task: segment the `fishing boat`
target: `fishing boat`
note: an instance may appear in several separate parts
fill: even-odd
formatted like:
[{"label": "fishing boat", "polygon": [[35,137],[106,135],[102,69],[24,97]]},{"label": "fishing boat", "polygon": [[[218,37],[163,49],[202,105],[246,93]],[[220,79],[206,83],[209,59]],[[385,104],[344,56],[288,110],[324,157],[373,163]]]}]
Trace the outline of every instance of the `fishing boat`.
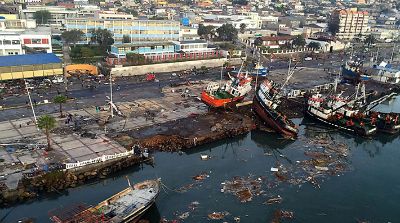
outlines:
[{"label": "fishing boat", "polygon": [[253,99],[253,111],[269,126],[279,133],[286,136],[293,137],[297,136],[298,132],[298,129],[294,123],[283,114],[277,110],[279,103],[279,93],[273,82],[267,79],[260,84],[260,85],[257,89],[255,95]]},{"label": "fishing boat", "polygon": [[374,122],[376,123],[377,131],[385,133],[394,134],[398,133],[400,130],[400,126],[399,113],[391,113],[377,112],[373,111],[375,112],[370,112],[370,115]]},{"label": "fishing boat", "polygon": [[217,108],[219,107],[223,107],[231,103],[238,102],[244,99],[244,98],[252,88],[251,85],[252,78],[248,76],[246,72],[246,74],[238,72],[240,73],[235,77],[230,76],[228,73],[230,80],[226,81],[224,85],[217,82],[212,82],[207,85],[206,89],[202,91],[201,96],[201,100],[206,104],[211,107]]},{"label": "fishing boat", "polygon": [[356,109],[353,105],[354,101],[349,101],[339,96],[324,97],[318,93],[311,96],[308,100],[308,106],[306,112],[308,116],[325,124],[332,127],[352,133],[358,135],[367,136],[371,135],[375,133],[377,129],[375,125],[374,120],[367,116],[362,112]]},{"label": "fishing boat", "polygon": [[134,185],[131,185],[128,178],[129,187],[123,190],[93,207],[87,207],[83,205],[80,205],[76,207],[69,208],[65,208],[49,212],[50,218],[53,222],[58,223],[87,222],[121,223],[133,223],[139,221],[141,217],[152,205],[159,194],[160,180],[149,180],[138,183]]},{"label": "fishing boat", "polygon": [[348,61],[342,66],[342,70],[341,73],[344,80],[356,84],[362,81],[366,81],[370,78],[362,72],[363,67],[363,63],[358,61]]}]

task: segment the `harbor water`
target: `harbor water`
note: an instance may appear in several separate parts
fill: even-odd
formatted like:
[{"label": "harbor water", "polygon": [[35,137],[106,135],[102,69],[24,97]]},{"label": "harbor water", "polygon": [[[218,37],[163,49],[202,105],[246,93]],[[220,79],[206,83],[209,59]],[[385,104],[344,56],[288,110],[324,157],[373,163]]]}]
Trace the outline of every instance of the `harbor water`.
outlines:
[{"label": "harbor water", "polygon": [[[287,140],[273,133],[254,131],[244,136],[220,141],[195,148],[181,154],[161,152],[155,153],[155,166],[146,165],[131,168],[105,179],[57,193],[44,196],[37,200],[0,210],[0,222],[15,222],[25,217],[35,218],[35,222],[45,223],[49,221],[48,211],[78,203],[84,203],[94,205],[127,187],[126,175],[133,183],[148,179],[161,178],[164,186],[155,204],[145,216],[151,222],[159,222],[161,218],[177,219],[185,213],[183,222],[208,222],[208,214],[215,212],[230,212],[223,221],[234,222],[234,217],[239,217],[241,222],[271,222],[276,210],[285,210],[294,212],[293,222],[355,222],[359,221],[376,222],[400,222],[400,179],[398,170],[400,163],[400,137],[380,134],[371,138],[361,138],[323,128],[309,120],[298,119],[294,121],[300,125],[300,135],[298,140]],[[349,148],[346,171],[335,174],[328,174],[318,179],[319,187],[307,182],[296,184],[278,181],[270,168],[282,165],[287,167],[294,166],[298,160],[303,159],[305,150],[309,147],[308,140],[321,136],[335,142],[347,144]],[[232,194],[220,192],[224,181],[232,180],[235,176],[263,179],[262,187],[263,193],[244,203]],[[387,112],[400,112],[400,99],[381,104],[377,109]],[[283,198],[282,203],[269,205],[264,202],[279,195]],[[204,173],[209,177],[199,182],[195,182],[192,177]],[[210,160],[200,160],[200,154],[210,155]],[[192,202],[199,202],[195,210],[188,208]]]}]

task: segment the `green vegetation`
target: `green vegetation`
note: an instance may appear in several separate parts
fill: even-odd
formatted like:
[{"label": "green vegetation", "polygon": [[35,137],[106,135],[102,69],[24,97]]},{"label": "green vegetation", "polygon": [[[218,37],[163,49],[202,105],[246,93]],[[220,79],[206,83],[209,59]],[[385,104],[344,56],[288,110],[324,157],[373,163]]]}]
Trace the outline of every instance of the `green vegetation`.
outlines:
[{"label": "green vegetation", "polygon": [[297,47],[304,47],[306,44],[305,38],[301,35],[297,35],[293,41],[292,43]]},{"label": "green vegetation", "polygon": [[136,66],[134,65],[141,65],[148,64],[150,61],[147,60],[144,55],[133,53],[128,53],[126,54],[127,62],[130,65]]},{"label": "green vegetation", "polygon": [[56,121],[54,117],[47,115],[43,115],[45,116],[41,116],[37,121],[37,124],[38,128],[45,131],[45,133],[47,140],[47,150],[50,151],[51,149],[51,144],[50,131],[56,127]]},{"label": "green vegetation", "polygon": [[263,41],[261,37],[257,37],[254,41],[254,44],[257,46],[261,46],[263,43]]},{"label": "green vegetation", "polygon": [[106,50],[114,43],[113,35],[109,30],[105,29],[94,29],[92,30],[91,31],[91,41],[94,42],[98,43],[100,46]]},{"label": "green vegetation", "polygon": [[33,16],[34,20],[35,19],[37,24],[48,24],[48,21],[51,17],[51,13],[49,11],[45,10],[39,10],[41,11],[36,11]]},{"label": "green vegetation", "polygon": [[130,37],[127,35],[123,35],[123,39],[122,42],[125,43],[130,43],[131,41]]},{"label": "green vegetation", "polygon": [[317,42],[312,41],[312,43],[311,41],[308,45],[309,48],[316,49],[320,49],[321,48],[321,44]]},{"label": "green vegetation", "polygon": [[72,29],[74,30],[64,31],[61,35],[62,39],[68,44],[72,44],[74,45],[78,42],[83,40],[83,36],[85,34],[80,30]]},{"label": "green vegetation", "polygon": [[73,63],[92,63],[100,61],[103,58],[107,55],[106,49],[105,49],[98,45],[77,45],[72,47],[71,46],[70,56]]},{"label": "green vegetation", "polygon": [[218,33],[218,38],[223,41],[232,41],[237,39],[238,34],[238,30],[231,24],[223,24],[222,26],[216,29],[217,35]]},{"label": "green vegetation", "polygon": [[247,26],[245,25],[247,24],[241,23],[240,26],[240,33],[244,34],[242,33],[244,33]]},{"label": "green vegetation", "polygon": [[364,43],[368,45],[369,48],[371,46],[369,45],[376,43],[376,38],[371,34],[369,35],[368,35],[364,41]]},{"label": "green vegetation", "polygon": [[211,39],[214,35],[215,37],[215,27],[213,26],[204,26],[203,24],[199,24],[198,31],[198,35],[203,38],[206,39]]},{"label": "green vegetation", "polygon": [[59,106],[60,117],[64,117],[63,114],[62,108],[62,104],[65,104],[67,101],[67,97],[64,95],[57,95],[53,98],[53,102],[60,105]]}]

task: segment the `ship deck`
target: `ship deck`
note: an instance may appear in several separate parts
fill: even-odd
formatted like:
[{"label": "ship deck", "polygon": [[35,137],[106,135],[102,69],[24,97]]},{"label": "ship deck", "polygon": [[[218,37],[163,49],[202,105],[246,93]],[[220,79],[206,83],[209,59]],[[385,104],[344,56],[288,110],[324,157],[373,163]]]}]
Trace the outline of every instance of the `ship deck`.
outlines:
[{"label": "ship deck", "polygon": [[108,200],[110,204],[98,206],[95,208],[100,211],[113,220],[116,218],[122,220],[127,217],[136,212],[147,206],[148,204],[154,200],[158,193],[158,188],[155,186],[145,188],[141,189],[132,189],[123,194],[119,197],[113,197]]}]

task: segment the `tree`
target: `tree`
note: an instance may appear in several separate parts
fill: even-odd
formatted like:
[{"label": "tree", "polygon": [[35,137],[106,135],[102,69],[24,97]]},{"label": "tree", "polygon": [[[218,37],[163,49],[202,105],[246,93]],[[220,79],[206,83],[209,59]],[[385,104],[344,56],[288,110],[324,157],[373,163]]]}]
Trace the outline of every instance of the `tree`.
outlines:
[{"label": "tree", "polygon": [[321,44],[319,42],[315,42],[313,41],[309,43],[308,46],[309,48],[316,49],[320,49],[321,48]]},{"label": "tree", "polygon": [[146,60],[145,56],[140,54],[134,53],[128,53],[126,54],[127,62],[131,65],[141,65],[146,64],[147,61]]},{"label": "tree", "polygon": [[370,45],[375,43],[376,41],[375,35],[374,37],[371,33],[370,35],[367,36],[364,41],[365,44],[368,44],[368,47],[370,47]]},{"label": "tree", "polygon": [[108,49],[114,42],[113,35],[109,30],[105,29],[95,29],[91,30],[91,40],[92,42],[96,42],[102,47],[105,49]]},{"label": "tree", "polygon": [[233,0],[232,3],[233,4],[242,5],[245,6],[243,5],[248,5],[248,1],[246,0]]},{"label": "tree", "polygon": [[66,31],[65,31],[61,34],[62,40],[63,38],[65,42],[69,44],[71,43],[75,46],[76,43],[80,41],[82,41],[84,33],[80,30],[74,29]]},{"label": "tree", "polygon": [[296,46],[297,47],[304,47],[306,44],[306,42],[303,36],[301,35],[297,35],[293,40],[292,44]]},{"label": "tree", "polygon": [[243,34],[244,33],[247,26],[245,25],[247,24],[241,23],[240,26],[240,32]]},{"label": "tree", "polygon": [[56,121],[54,117],[47,115],[43,115],[45,116],[42,116],[38,119],[37,124],[38,128],[45,131],[45,133],[47,140],[47,150],[51,150],[51,144],[50,135],[50,131],[56,127]]},{"label": "tree", "polygon": [[60,105],[59,106],[60,117],[64,117],[63,115],[62,108],[62,104],[66,103],[67,101],[67,97],[64,95],[57,95],[53,98],[53,102]]},{"label": "tree", "polygon": [[85,62],[89,62],[95,55],[94,51],[91,48],[87,47],[84,47],[80,48],[80,55],[84,60]]},{"label": "tree", "polygon": [[333,35],[335,36],[339,31],[339,19],[338,15],[335,14],[331,16],[331,18],[328,23],[328,31]]},{"label": "tree", "polygon": [[254,41],[254,45],[259,46],[261,46],[263,43],[263,41],[261,37],[257,37]]},{"label": "tree", "polygon": [[123,41],[121,42],[126,43],[130,43],[131,41],[130,42],[130,37],[127,35],[123,35]]},{"label": "tree", "polygon": [[216,27],[212,26],[204,26],[203,24],[199,24],[198,31],[198,35],[206,39],[208,39],[212,37],[213,35],[214,37],[215,32],[214,28]]},{"label": "tree", "polygon": [[48,24],[48,21],[51,17],[51,13],[49,11],[45,10],[39,10],[41,11],[36,11],[33,16],[34,20],[35,19],[37,24]]},{"label": "tree", "polygon": [[236,28],[231,24],[224,24],[216,30],[217,33],[220,40],[227,41],[232,41],[236,39],[237,39],[238,32]]}]

